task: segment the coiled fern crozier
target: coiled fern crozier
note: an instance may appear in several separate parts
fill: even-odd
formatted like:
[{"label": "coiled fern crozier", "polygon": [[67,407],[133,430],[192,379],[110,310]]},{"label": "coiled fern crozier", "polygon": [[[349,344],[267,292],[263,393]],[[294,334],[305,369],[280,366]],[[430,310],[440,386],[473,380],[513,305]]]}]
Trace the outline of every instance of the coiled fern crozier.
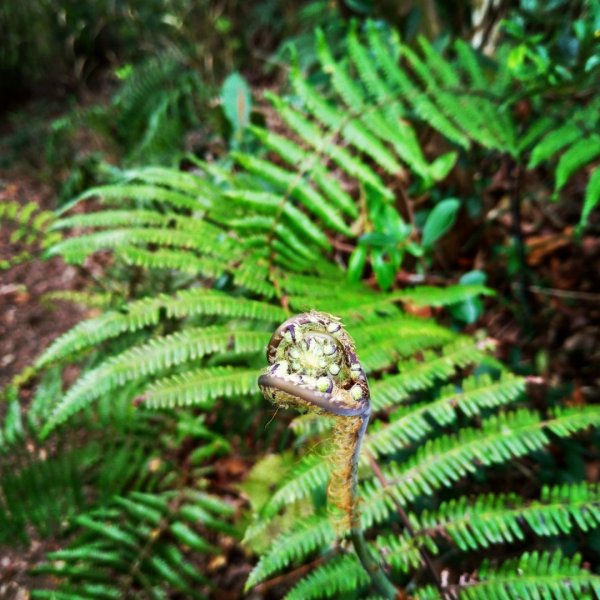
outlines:
[{"label": "coiled fern crozier", "polygon": [[370,416],[370,392],[365,372],[357,357],[354,343],[337,318],[324,313],[311,312],[301,314],[287,320],[275,331],[267,347],[267,358],[270,365],[258,379],[258,383],[266,398],[281,407],[291,406],[302,411],[333,415],[335,420],[334,433],[336,451],[333,455],[335,463],[328,490],[329,497],[343,512],[342,527],[349,527],[356,551],[363,565],[380,591],[388,598],[395,598],[395,589],[369,554],[360,525],[357,505],[358,463],[361,446]]}]

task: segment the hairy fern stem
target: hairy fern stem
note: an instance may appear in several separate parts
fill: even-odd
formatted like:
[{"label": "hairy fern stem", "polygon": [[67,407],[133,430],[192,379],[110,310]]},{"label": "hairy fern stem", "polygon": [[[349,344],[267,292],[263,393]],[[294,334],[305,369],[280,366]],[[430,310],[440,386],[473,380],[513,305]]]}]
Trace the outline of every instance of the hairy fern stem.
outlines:
[{"label": "hairy fern stem", "polygon": [[353,341],[336,318],[325,313],[310,312],[298,315],[284,322],[273,335],[266,350],[269,366],[259,378],[258,383],[265,397],[278,406],[331,415],[335,418],[334,437],[333,469],[328,491],[330,503],[342,510],[343,520],[338,525],[342,531],[350,530],[350,537],[360,562],[381,594],[390,599],[397,597],[397,591],[367,547],[361,525],[357,501],[358,465],[360,450],[370,416],[370,395],[366,374],[357,358]]}]

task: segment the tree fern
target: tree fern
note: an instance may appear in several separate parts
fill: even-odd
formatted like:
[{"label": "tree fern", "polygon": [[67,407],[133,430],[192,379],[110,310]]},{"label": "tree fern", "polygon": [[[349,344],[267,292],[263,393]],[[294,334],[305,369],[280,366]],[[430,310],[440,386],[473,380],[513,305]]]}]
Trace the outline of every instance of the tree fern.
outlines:
[{"label": "tree fern", "polygon": [[[427,444],[400,468],[393,464],[382,469],[385,485],[375,480],[367,481],[361,491],[362,526],[369,528],[390,518],[395,512],[395,501],[402,504],[413,503],[420,495],[431,495],[442,486],[447,486],[484,465],[500,463],[543,447],[548,441],[544,429],[563,436],[598,423],[596,408],[559,411],[554,418],[544,421],[532,412],[522,411],[488,419],[479,432],[462,429],[458,437],[441,437]],[[574,526],[587,530],[598,526],[597,489],[582,485],[544,490],[541,502],[528,505],[515,496],[504,497],[484,496],[473,504],[465,498],[441,506],[438,512],[409,517],[413,523],[414,534],[404,533],[399,540],[389,537],[378,541],[378,547],[386,549],[391,564],[403,570],[412,570],[421,566],[420,543],[431,552],[439,551],[433,536],[439,534],[451,537],[463,551],[491,543],[516,541],[524,537],[523,523],[538,536],[569,534]],[[306,502],[319,488],[323,489],[328,477],[328,464],[319,456],[309,456],[271,498],[263,511],[263,519],[276,514],[291,503]],[[332,548],[337,538],[322,533],[331,533],[317,515],[314,520],[306,524],[306,536],[298,529],[298,539],[313,541],[309,545],[293,548],[294,532],[283,533],[276,544],[289,540],[285,555],[292,559]],[[276,569],[283,568],[288,561],[279,562],[280,546],[274,545],[265,555],[265,562],[260,564],[250,581],[256,583]],[[367,440],[367,449],[377,439],[387,427],[383,426],[370,434]],[[411,428],[400,428],[400,439],[410,444]],[[393,452],[397,447],[397,437],[391,434],[392,446],[386,450]],[[451,521],[451,514],[457,515],[456,526]],[[448,515],[447,525],[443,524],[444,515]],[[515,389],[518,394],[522,388],[519,384]],[[395,424],[393,419],[387,429]]]}]

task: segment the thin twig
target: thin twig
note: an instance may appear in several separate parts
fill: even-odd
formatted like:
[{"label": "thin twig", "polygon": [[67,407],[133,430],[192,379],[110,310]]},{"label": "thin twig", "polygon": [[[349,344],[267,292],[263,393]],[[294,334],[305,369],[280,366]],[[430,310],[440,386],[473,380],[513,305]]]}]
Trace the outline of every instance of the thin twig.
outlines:
[{"label": "thin twig", "polygon": [[545,288],[531,284],[528,289],[532,292],[536,294],[551,296],[568,299],[579,300],[594,302],[600,302],[600,293],[585,292],[574,290],[566,290],[551,288]]}]

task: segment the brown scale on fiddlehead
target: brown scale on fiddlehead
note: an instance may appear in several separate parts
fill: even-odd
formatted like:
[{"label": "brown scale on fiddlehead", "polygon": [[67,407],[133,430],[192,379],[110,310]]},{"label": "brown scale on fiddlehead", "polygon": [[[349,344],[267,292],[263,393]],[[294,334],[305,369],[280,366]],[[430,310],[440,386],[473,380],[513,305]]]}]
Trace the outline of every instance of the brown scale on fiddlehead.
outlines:
[{"label": "brown scale on fiddlehead", "polygon": [[300,314],[287,320],[275,331],[267,347],[268,366],[259,378],[258,383],[265,397],[277,406],[288,407],[333,417],[335,423],[333,435],[335,444],[332,454],[333,468],[328,490],[329,501],[343,511],[342,529],[349,530],[359,558],[381,592],[388,598],[393,598],[396,591],[368,552],[361,529],[357,499],[358,462],[361,445],[370,415],[370,393],[366,375],[357,357],[353,340],[342,326],[339,319],[330,314],[314,312]]}]

